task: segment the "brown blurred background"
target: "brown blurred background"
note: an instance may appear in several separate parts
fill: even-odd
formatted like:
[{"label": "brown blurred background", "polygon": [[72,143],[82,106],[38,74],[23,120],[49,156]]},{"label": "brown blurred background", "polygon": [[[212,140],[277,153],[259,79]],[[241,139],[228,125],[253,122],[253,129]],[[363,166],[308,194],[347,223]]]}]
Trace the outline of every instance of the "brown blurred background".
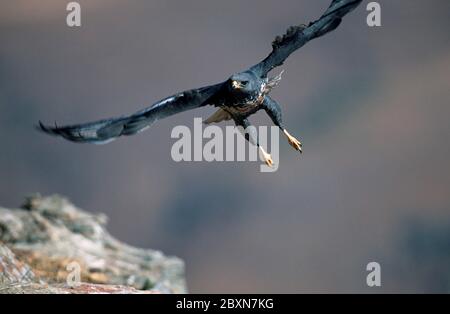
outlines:
[{"label": "brown blurred background", "polygon": [[[382,1],[382,28],[369,28],[366,24],[366,2],[346,18],[338,30],[307,45],[287,60],[282,83],[271,95],[282,104],[288,130],[303,139],[305,154],[300,158],[282,138],[280,169],[273,174],[261,173],[257,163],[175,163],[170,157],[172,127],[181,124],[192,125],[192,117],[210,115],[212,108],[184,113],[159,122],[147,132],[103,146],[73,144],[38,133],[33,127],[39,121],[65,123],[83,122],[132,112],[179,91],[221,81],[233,73],[252,65],[268,54],[271,40],[291,25],[309,21],[318,17],[331,1],[295,0],[225,0],[79,1],[82,9],[82,27],[70,28],[65,25],[67,0],[17,0],[2,2],[0,12],[0,206],[18,206],[26,195],[33,192],[64,194],[82,208],[106,213],[110,218],[109,230],[118,238],[135,245],[160,249],[185,259],[188,285],[191,292],[450,292],[450,123],[450,2],[446,0],[422,1],[418,0]],[[366,264],[372,261],[380,262],[382,269],[382,288],[366,287]],[[270,124],[269,120],[262,112],[252,119],[258,124]]]}]

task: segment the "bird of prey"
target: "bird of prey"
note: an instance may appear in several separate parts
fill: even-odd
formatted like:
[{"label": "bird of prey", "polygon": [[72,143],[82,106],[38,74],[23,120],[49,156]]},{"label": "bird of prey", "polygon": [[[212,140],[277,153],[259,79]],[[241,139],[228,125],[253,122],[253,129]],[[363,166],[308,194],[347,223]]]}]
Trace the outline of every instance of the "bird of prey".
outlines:
[{"label": "bird of prey", "polygon": [[[281,74],[272,78],[268,78],[268,73],[273,69],[283,64],[289,55],[313,39],[321,36],[337,28],[344,16],[358,6],[363,0],[332,0],[331,4],[321,17],[308,25],[291,26],[283,36],[276,37],[272,44],[272,51],[264,60],[244,71],[233,75],[222,83],[181,92],[160,101],[147,108],[130,115],[87,123],[64,126],[47,126],[39,121],[39,128],[48,134],[60,136],[72,142],[102,144],[107,143],[121,136],[129,136],[143,131],[156,121],[184,111],[209,105],[218,107],[217,111],[204,122],[208,124],[228,120],[233,120],[235,124],[249,130],[250,123],[248,117],[258,111],[264,109],[275,125],[280,128],[293,148],[302,153],[302,143],[289,133],[283,124],[280,105],[267,94],[281,81]],[[257,145],[266,164],[272,166],[273,162],[271,157],[259,143],[256,135],[251,132],[246,132],[245,137],[250,143]]]}]

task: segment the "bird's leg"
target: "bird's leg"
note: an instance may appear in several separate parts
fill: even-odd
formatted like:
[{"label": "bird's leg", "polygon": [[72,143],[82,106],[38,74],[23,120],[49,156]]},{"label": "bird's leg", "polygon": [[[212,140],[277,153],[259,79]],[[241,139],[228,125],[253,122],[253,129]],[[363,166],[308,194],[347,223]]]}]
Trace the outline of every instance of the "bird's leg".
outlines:
[{"label": "bird's leg", "polygon": [[289,143],[293,148],[301,153],[302,153],[302,143],[294,137],[291,135],[289,133],[286,129],[282,128],[283,132],[287,138]]},{"label": "bird's leg", "polygon": [[260,144],[255,129],[251,127],[251,125],[247,118],[243,118],[245,119],[238,119],[240,120],[235,119],[235,122],[237,126],[241,126],[243,128],[244,134],[243,134],[246,140],[250,142],[252,144],[257,146],[259,151],[261,154],[262,158],[266,164],[270,167],[273,167],[274,164],[271,155],[265,151],[265,150]]},{"label": "bird's leg", "polygon": [[296,150],[302,153],[302,143],[290,134],[284,127],[282,123],[282,116],[281,109],[278,103],[272,99],[268,96],[266,96],[262,105],[262,107],[267,113],[277,127],[278,126],[282,131],[287,138],[290,145]]},{"label": "bird's leg", "polygon": [[273,167],[273,161],[271,155],[267,153],[261,145],[258,145],[258,147],[260,151],[265,163],[270,167]]}]

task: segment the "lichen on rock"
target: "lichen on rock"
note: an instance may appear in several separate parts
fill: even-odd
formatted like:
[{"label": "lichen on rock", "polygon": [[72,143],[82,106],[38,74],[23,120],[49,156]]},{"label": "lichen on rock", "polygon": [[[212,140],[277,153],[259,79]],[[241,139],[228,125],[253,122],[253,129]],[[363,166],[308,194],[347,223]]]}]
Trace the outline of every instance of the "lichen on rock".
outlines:
[{"label": "lichen on rock", "polygon": [[[105,228],[107,221],[106,215],[97,215],[86,212],[76,207],[66,199],[57,195],[46,197],[36,196],[28,197],[21,209],[10,209],[0,208],[0,293],[140,293],[144,292],[157,293],[186,293],[183,261],[175,257],[167,257],[159,251],[132,247],[121,242],[111,236]],[[79,266],[79,277],[81,281],[69,286],[67,280],[73,271],[71,265]]]}]

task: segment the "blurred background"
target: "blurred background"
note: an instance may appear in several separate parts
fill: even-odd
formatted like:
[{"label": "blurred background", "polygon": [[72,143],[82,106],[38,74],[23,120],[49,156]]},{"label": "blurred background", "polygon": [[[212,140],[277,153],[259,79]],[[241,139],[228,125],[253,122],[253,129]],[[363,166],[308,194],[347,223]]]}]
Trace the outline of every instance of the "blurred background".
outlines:
[{"label": "blurred background", "polygon": [[[221,81],[264,58],[271,51],[270,42],[290,25],[308,22],[320,16],[331,1],[293,0],[225,0],[80,1],[82,27],[69,29],[66,24],[66,0],[18,0],[1,2],[0,20],[0,206],[18,207],[28,193],[64,194],[81,208],[109,215],[109,229],[114,236],[133,245],[158,249],[185,259],[188,288],[194,293],[401,292],[450,292],[450,105],[450,1],[382,1],[382,27],[369,28],[366,23],[366,1],[345,19],[337,31],[310,43],[287,60],[282,83],[271,94],[283,106],[284,118],[290,132],[303,140],[305,153],[300,157],[280,138],[280,166],[276,173],[261,173],[256,162],[174,162],[170,156],[172,127],[182,124],[191,126],[193,117],[208,117],[215,109],[206,108],[180,114],[159,122],[146,132],[102,146],[74,144],[38,133],[33,126],[40,120],[62,124],[84,122],[133,112],[176,92]],[[382,265],[382,288],[366,287],[366,265],[374,260]],[[252,120],[257,126],[271,123],[261,111]]]}]

